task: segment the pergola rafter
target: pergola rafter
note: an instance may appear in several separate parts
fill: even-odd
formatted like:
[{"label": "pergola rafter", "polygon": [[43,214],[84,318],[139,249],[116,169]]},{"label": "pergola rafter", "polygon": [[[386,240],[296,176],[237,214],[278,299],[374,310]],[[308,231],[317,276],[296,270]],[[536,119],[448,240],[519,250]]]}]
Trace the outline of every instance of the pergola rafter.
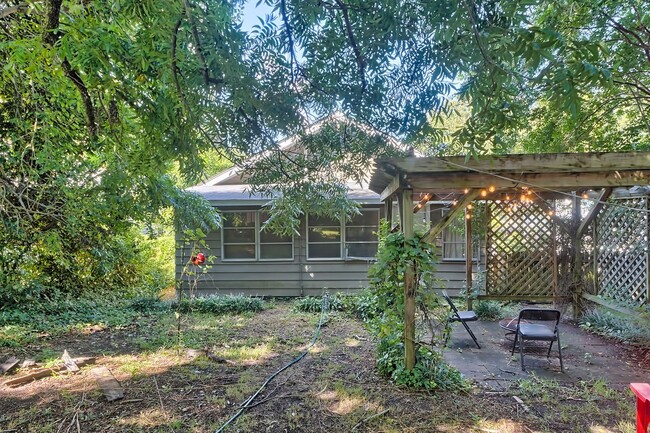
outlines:
[{"label": "pergola rafter", "polygon": [[[574,198],[574,217],[570,224],[557,224],[558,220],[542,200],[539,205],[559,227],[568,232],[573,254],[573,305],[577,307],[581,298],[582,285],[578,281],[582,267],[581,236],[592,222],[611,193],[612,188],[650,185],[650,152],[627,152],[611,153],[599,152],[595,153],[568,153],[486,156],[475,159],[468,159],[463,156],[447,157],[413,157],[384,159],[376,161],[376,168],[370,183],[370,189],[378,193],[388,205],[396,195],[400,197],[400,213],[405,214],[420,210],[404,204],[412,195],[423,194],[427,197],[443,196],[456,201],[449,215],[429,230],[422,241],[430,242],[458,215],[474,200],[501,201],[504,197],[526,188],[534,189],[536,198],[547,199],[565,196]],[[579,192],[586,190],[601,190],[597,196],[589,196],[597,202],[589,215],[582,219],[579,211],[580,201]],[[413,365],[414,355],[412,328],[407,325],[408,331],[405,340],[406,366]],[[471,283],[471,248],[466,252],[467,278],[467,288]],[[409,324],[414,322],[413,312],[409,307],[405,313],[405,323]],[[410,303],[409,296],[415,293],[414,287],[405,287],[406,305]],[[402,230],[407,234],[412,234],[412,227],[406,228],[403,223]],[[412,217],[401,217],[404,222],[411,221]],[[418,283],[407,278],[406,285]],[[554,285],[557,279],[554,275]]]}]

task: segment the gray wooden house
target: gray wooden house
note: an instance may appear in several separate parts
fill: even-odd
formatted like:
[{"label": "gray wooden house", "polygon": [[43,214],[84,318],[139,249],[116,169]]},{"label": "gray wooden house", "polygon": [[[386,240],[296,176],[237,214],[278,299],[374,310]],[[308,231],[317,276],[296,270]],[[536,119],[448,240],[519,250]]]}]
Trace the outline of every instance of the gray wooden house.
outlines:
[{"label": "gray wooden house", "polygon": [[[301,296],[322,294],[324,289],[346,292],[359,290],[368,286],[367,271],[375,259],[378,242],[377,235],[380,219],[384,217],[384,205],[377,193],[357,185],[350,184],[349,198],[361,204],[361,213],[347,222],[309,215],[303,217],[297,236],[279,236],[260,229],[266,219],[265,205],[270,198],[250,193],[245,177],[236,166],[215,176],[203,184],[189,189],[202,196],[223,214],[223,224],[221,229],[208,234],[206,254],[215,257],[207,272],[199,274],[191,264],[191,249],[178,243],[176,254],[176,273],[184,288],[192,288],[197,295],[213,293],[239,293],[258,296]],[[441,285],[455,293],[465,285],[464,235],[461,230],[451,228],[444,231],[438,240],[441,252],[437,276]],[[450,203],[430,203],[415,216],[424,232],[429,224],[438,221],[450,207]]]}]

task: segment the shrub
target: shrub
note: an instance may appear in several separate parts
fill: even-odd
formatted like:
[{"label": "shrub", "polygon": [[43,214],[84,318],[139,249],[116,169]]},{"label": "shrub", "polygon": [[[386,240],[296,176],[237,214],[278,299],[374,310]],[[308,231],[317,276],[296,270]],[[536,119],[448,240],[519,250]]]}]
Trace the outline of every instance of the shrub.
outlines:
[{"label": "shrub", "polygon": [[183,299],[179,306],[178,302],[173,303],[172,308],[181,312],[193,312],[219,314],[238,314],[246,312],[258,312],[264,310],[264,303],[261,298],[249,297],[241,295],[211,295],[211,296]]},{"label": "shrub", "polygon": [[[300,312],[320,312],[322,307],[323,297],[304,297],[298,298],[293,302],[293,310]],[[329,297],[329,311],[349,311],[353,306],[355,296],[347,295],[342,295],[337,293]]]},{"label": "shrub", "polygon": [[613,314],[609,312],[603,312],[595,309],[585,313],[579,320],[580,327],[597,334],[623,341],[650,345],[650,326],[648,318],[648,313],[643,313],[636,317],[631,317],[627,318]]},{"label": "shrub", "polygon": [[144,313],[156,312],[169,310],[170,306],[170,303],[162,301],[160,298],[156,297],[146,296],[138,297],[130,301],[130,308],[137,312]]},{"label": "shrub", "polygon": [[483,320],[493,320],[500,319],[503,315],[503,309],[502,304],[496,301],[478,301],[473,308],[478,317]]}]

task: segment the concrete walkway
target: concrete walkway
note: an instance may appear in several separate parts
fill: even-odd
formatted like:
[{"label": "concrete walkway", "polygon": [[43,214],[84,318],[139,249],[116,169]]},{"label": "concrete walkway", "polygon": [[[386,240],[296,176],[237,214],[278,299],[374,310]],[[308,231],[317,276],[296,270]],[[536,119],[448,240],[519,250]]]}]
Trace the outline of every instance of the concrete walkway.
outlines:
[{"label": "concrete walkway", "polygon": [[[480,386],[499,391],[507,390],[514,380],[525,378],[534,373],[538,377],[568,383],[592,379],[604,379],[612,388],[625,389],[632,382],[647,382],[650,378],[650,371],[639,370],[626,361],[626,352],[621,346],[586,332],[574,325],[565,323],[559,324],[565,373],[561,373],[556,343],[551,352],[550,359],[546,357],[548,343],[527,342],[525,356],[525,372],[521,370],[519,350],[511,357],[512,336],[506,337],[504,330],[500,328],[498,322],[480,321],[468,323],[479,341],[481,349],[477,348],[461,323],[454,323],[451,338],[444,356],[448,363],[457,368],[467,377],[476,381]],[[529,344],[538,346],[529,348]]]}]

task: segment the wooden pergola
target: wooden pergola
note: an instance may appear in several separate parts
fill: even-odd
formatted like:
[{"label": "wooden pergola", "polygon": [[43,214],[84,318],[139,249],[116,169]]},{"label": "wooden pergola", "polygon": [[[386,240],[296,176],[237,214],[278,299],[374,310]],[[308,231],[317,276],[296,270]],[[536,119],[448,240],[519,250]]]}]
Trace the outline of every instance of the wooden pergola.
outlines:
[{"label": "wooden pergola", "polygon": [[[442,196],[453,203],[448,214],[428,230],[421,241],[432,242],[449,223],[460,216],[475,199],[498,203],[535,191],[536,207],[543,209],[551,220],[569,234],[573,253],[572,298],[575,312],[579,311],[582,296],[580,283],[582,264],[581,239],[615,188],[650,184],[650,152],[600,153],[577,153],[483,156],[477,159],[468,159],[464,156],[444,157],[413,157],[384,159],[378,160],[370,184],[370,189],[379,193],[386,206],[387,220],[391,220],[393,199],[399,200],[400,226],[406,238],[413,236],[414,214],[424,207],[427,201]],[[413,368],[415,360],[415,292],[417,283],[412,269],[405,277],[404,289],[405,299],[405,359],[407,369]],[[554,214],[554,210],[545,206],[545,199],[572,198],[573,207],[571,223],[567,225]],[[471,225],[466,214],[466,288],[472,287],[472,269]],[[586,216],[581,215],[580,206],[581,197],[587,190],[595,204]],[[414,207],[414,199],[420,201]]]}]

